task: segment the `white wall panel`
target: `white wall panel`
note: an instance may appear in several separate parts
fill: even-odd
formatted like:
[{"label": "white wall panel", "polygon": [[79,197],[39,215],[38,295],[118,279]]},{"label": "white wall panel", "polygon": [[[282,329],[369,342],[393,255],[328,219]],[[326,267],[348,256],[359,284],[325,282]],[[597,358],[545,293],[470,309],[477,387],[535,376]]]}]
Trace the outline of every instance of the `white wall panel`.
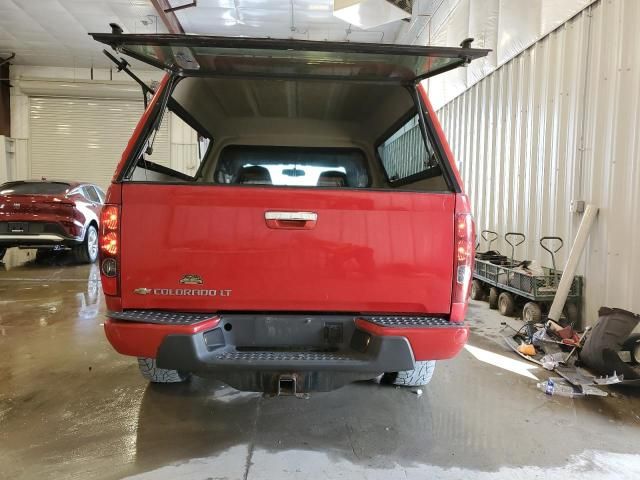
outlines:
[{"label": "white wall panel", "polygon": [[465,69],[452,70],[428,80],[429,90],[432,104],[438,109],[481,79],[520,53],[525,49],[581,11],[594,0],[449,0],[441,3],[432,17],[421,30],[412,37],[408,30],[412,25],[402,28],[398,38],[400,43],[407,40],[413,44],[443,45],[452,46],[458,45],[464,38],[470,37],[475,39],[473,46],[493,50],[485,57],[475,61]]},{"label": "white wall panel", "polygon": [[[537,239],[546,235],[559,235],[567,241],[559,255],[560,265],[564,264],[582,215],[569,212],[571,200],[584,200],[600,206],[600,214],[592,232],[579,272],[586,276],[586,320],[593,323],[601,304],[640,312],[640,295],[635,294],[640,285],[640,136],[640,28],[640,1],[604,0],[595,3],[444,106],[438,113],[458,162],[471,200],[479,230],[522,231],[529,239],[518,252],[519,257],[536,259],[546,264],[550,263],[548,254],[537,245]],[[503,242],[498,248],[507,250]]]}]

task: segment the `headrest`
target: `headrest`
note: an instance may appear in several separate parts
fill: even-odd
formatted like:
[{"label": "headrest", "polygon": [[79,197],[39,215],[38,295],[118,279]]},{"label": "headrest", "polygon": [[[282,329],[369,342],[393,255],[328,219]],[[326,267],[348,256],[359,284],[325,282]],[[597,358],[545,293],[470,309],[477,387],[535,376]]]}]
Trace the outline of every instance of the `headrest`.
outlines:
[{"label": "headrest", "polygon": [[267,168],[260,166],[248,166],[242,168],[238,174],[238,178],[236,183],[245,184],[254,184],[271,185],[272,181],[271,176]]},{"label": "headrest", "polygon": [[347,177],[345,173],[338,171],[326,171],[321,173],[318,179],[317,186],[324,187],[348,187]]}]

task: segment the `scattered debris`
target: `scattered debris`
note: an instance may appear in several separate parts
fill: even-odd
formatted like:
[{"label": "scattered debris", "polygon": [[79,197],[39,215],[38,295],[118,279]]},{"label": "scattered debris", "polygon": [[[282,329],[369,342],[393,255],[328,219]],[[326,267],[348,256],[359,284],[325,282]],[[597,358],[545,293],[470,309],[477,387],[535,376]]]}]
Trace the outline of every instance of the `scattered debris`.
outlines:
[{"label": "scattered debris", "polygon": [[565,359],[565,352],[555,352],[555,353],[544,355],[541,360],[542,366],[546,369],[552,371],[562,363]]},{"label": "scattered debris", "polygon": [[640,316],[624,310],[602,307],[599,312],[600,317],[594,328],[587,327],[582,334],[578,334],[571,325],[565,327],[549,319],[545,324],[528,322],[514,334],[503,336],[508,346],[521,357],[559,375],[537,385],[539,389],[550,395],[556,395],[574,398],[586,396],[607,396],[608,393],[598,387],[616,384],[640,386],[640,369],[634,352],[640,342],[638,334],[629,336],[640,321]]},{"label": "scattered debris", "polygon": [[532,356],[536,355],[536,350],[534,345],[530,344],[523,343],[518,346],[518,351],[523,354],[528,356]]},{"label": "scattered debris", "polygon": [[584,370],[574,366],[572,367],[567,367],[559,366],[555,368],[555,372],[570,383],[575,386],[609,385],[619,383],[623,380],[623,376],[619,376],[614,372],[612,376],[597,377]]},{"label": "scattered debris", "polygon": [[553,395],[574,398],[586,396],[608,396],[608,393],[596,387],[590,386],[582,386],[580,387],[573,385],[564,379],[556,377],[552,377],[546,381],[537,384],[537,387],[548,395],[553,396]]},{"label": "scattered debris", "polygon": [[419,397],[423,394],[423,390],[419,388],[415,389],[411,389],[412,393],[414,393]]},{"label": "scattered debris", "polygon": [[540,360],[533,356],[525,354],[519,351],[520,343],[514,338],[517,336],[504,336],[503,338],[509,347],[522,357],[527,360],[542,366],[542,364]]}]

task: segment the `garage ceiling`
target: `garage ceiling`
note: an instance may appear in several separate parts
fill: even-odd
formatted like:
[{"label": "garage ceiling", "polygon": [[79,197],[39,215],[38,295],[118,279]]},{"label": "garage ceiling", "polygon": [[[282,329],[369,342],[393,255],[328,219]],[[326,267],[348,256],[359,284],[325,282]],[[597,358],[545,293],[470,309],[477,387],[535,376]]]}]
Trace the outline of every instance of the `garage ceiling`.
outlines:
[{"label": "garage ceiling", "polygon": [[[151,0],[48,0],[44,1],[0,0],[0,56],[6,57],[11,51],[16,53],[14,64],[77,67],[106,67],[111,65],[101,53],[102,48],[88,36],[88,32],[106,32],[110,22],[119,23],[127,33],[166,33],[167,29]],[[243,36],[253,36],[318,40],[395,43],[400,30],[410,25],[400,20],[371,30],[362,30],[332,16],[333,0],[197,0],[197,7],[175,11],[175,15],[186,33]],[[414,20],[419,17],[424,18],[421,12],[432,12],[444,0],[422,0],[414,3]],[[188,3],[193,0],[158,0],[154,2],[174,7]]]},{"label": "garage ceiling", "polygon": [[[396,22],[378,27],[373,30],[362,30],[352,26],[332,15],[333,0],[198,0],[196,8],[176,11],[177,15],[186,32],[199,33],[223,32],[228,35],[263,36],[316,40],[393,43],[400,25]],[[176,0],[172,0],[171,5],[180,3]]]},{"label": "garage ceiling", "polygon": [[158,20],[157,14],[149,0],[48,0],[44,1],[0,0],[0,56],[6,57],[9,52],[16,52],[16,59],[11,63],[32,65],[77,67],[108,66],[108,60],[100,53],[102,49],[86,34],[91,31],[107,31],[109,22],[117,22],[130,32],[144,33],[167,32],[162,23]]}]

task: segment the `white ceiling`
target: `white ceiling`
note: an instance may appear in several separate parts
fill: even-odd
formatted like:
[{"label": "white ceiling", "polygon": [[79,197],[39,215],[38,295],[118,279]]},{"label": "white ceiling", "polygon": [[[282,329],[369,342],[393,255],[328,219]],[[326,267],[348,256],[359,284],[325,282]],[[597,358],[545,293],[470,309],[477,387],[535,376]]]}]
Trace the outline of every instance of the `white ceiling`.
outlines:
[{"label": "white ceiling", "polygon": [[[167,33],[166,28],[150,0],[0,0],[0,57],[5,57],[13,51],[17,54],[12,63],[26,65],[81,67],[107,67],[111,64],[101,53],[103,47],[86,34],[90,32],[108,32],[110,22],[119,23],[127,33]],[[340,41],[391,43],[404,40],[404,33],[414,30],[416,20],[424,21],[444,0],[418,0],[414,2],[414,16],[411,23],[398,21],[368,30],[362,30],[332,16],[333,0],[197,0],[197,7],[176,11],[176,15],[186,33],[237,36],[247,36]],[[169,5],[177,7],[193,0],[167,0]]]},{"label": "white ceiling", "polygon": [[[109,31],[109,22],[116,22],[129,32],[152,33],[156,31],[156,21],[158,32],[166,32],[149,0],[0,0],[0,56],[5,57],[11,52],[16,52],[16,57],[12,63],[29,65],[86,67],[95,66],[109,66],[109,61],[101,53],[103,47],[95,42],[86,33],[98,31],[102,32]],[[147,26],[142,22],[151,22]]]},{"label": "white ceiling", "polygon": [[[333,0],[198,0],[197,7],[177,11],[176,14],[185,31],[190,33],[252,36],[317,40],[367,42],[393,43],[400,26],[400,22],[395,22],[370,30],[362,30],[339,19],[332,14]],[[191,0],[169,0],[172,6],[187,3]]]}]

